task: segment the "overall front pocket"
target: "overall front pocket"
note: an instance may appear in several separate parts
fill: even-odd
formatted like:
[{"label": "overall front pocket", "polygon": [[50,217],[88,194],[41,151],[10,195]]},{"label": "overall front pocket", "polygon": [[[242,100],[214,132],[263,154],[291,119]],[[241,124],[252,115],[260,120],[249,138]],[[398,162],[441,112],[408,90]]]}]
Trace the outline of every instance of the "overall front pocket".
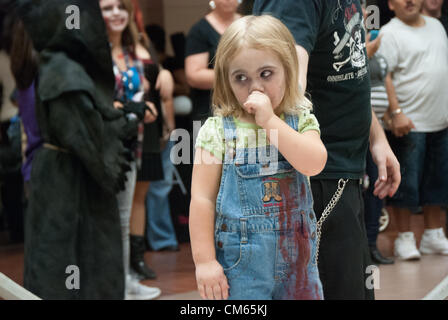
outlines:
[{"label": "overall front pocket", "polygon": [[216,260],[221,264],[228,279],[236,278],[248,267],[250,260],[251,253],[250,244],[248,243],[247,230],[247,221],[242,218],[241,225],[241,231],[233,232],[222,231],[222,227],[219,228],[215,235]]},{"label": "overall front pocket", "polygon": [[235,164],[235,168],[237,175],[238,190],[240,198],[242,211],[244,215],[264,215],[268,216],[279,212],[283,210],[290,210],[298,207],[298,194],[297,173],[293,167],[286,161],[280,161],[275,163],[259,164]]}]

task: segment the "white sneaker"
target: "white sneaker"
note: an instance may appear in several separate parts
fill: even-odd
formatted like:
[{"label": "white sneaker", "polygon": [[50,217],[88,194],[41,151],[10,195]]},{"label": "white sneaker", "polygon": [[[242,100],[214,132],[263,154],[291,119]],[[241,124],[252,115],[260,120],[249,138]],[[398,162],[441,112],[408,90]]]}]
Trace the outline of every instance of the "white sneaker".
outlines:
[{"label": "white sneaker", "polygon": [[443,227],[438,229],[425,229],[422,238],[420,245],[420,252],[423,254],[437,254],[448,255],[448,240],[444,234]]},{"label": "white sneaker", "polygon": [[161,295],[161,289],[154,287],[150,287],[139,283],[139,280],[128,275],[126,278],[126,287],[125,300],[149,300],[157,298]]},{"label": "white sneaker", "polygon": [[420,259],[421,255],[416,246],[416,241],[413,232],[405,232],[403,233],[399,233],[397,239],[395,240],[394,253],[397,258],[401,260],[407,260]]}]

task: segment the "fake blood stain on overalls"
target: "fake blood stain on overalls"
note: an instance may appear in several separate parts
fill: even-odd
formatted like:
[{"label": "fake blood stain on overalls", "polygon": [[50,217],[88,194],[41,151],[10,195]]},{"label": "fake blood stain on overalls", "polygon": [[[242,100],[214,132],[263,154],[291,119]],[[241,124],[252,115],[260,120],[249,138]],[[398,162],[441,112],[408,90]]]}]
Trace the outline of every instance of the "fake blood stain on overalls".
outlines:
[{"label": "fake blood stain on overalls", "polygon": [[[308,178],[296,171],[274,147],[236,148],[237,131],[232,117],[223,118],[226,148],[220,186],[216,206],[215,245],[218,262],[222,265],[230,286],[230,299],[322,299],[322,287],[314,260],[316,249],[316,220],[313,209],[313,203]],[[298,120],[296,116],[285,115],[285,121],[297,131]],[[262,156],[276,152],[277,158]]]}]

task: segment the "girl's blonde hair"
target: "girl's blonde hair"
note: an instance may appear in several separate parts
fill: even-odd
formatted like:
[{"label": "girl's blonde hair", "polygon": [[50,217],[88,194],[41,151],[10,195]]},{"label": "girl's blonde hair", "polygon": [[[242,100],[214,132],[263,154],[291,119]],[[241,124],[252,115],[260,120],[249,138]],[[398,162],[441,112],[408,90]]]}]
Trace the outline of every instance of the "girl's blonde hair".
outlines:
[{"label": "girl's blonde hair", "polygon": [[279,112],[284,112],[293,114],[297,114],[301,112],[303,108],[311,109],[312,105],[299,88],[299,79],[298,75],[299,65],[294,39],[291,33],[285,25],[278,19],[268,15],[258,16],[249,15],[237,20],[229,26],[222,36],[218,46],[215,61],[215,82],[212,100],[213,110],[215,115],[224,116],[238,116],[242,115],[243,111],[231,88],[229,77],[229,62],[242,50],[250,48],[261,50],[268,50],[274,53],[279,59],[284,67],[285,75],[285,94],[279,106]]}]

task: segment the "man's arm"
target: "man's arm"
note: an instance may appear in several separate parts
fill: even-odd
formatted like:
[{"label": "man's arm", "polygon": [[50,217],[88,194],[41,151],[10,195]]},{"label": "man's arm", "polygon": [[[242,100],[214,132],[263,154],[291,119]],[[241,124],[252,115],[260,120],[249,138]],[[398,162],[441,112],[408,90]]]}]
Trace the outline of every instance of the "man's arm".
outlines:
[{"label": "man's arm", "polygon": [[296,45],[296,49],[298,57],[299,63],[299,86],[302,90],[304,92],[306,91],[307,81],[307,76],[309,57],[308,52],[301,46],[300,45]]},{"label": "man's arm", "polygon": [[372,109],[372,122],[370,130],[370,150],[372,157],[378,168],[378,178],[375,183],[374,194],[375,195],[382,199],[387,196],[392,197],[398,189],[401,180],[400,165],[397,159],[391,149],[384,132],[375,114]]},{"label": "man's arm", "polygon": [[395,90],[392,79],[392,75],[389,71],[385,79],[385,86],[389,102],[389,106],[387,112],[390,117],[391,121],[389,125],[392,132],[395,136],[400,137],[406,135],[415,127],[413,123],[402,111],[399,105],[399,102]]}]

